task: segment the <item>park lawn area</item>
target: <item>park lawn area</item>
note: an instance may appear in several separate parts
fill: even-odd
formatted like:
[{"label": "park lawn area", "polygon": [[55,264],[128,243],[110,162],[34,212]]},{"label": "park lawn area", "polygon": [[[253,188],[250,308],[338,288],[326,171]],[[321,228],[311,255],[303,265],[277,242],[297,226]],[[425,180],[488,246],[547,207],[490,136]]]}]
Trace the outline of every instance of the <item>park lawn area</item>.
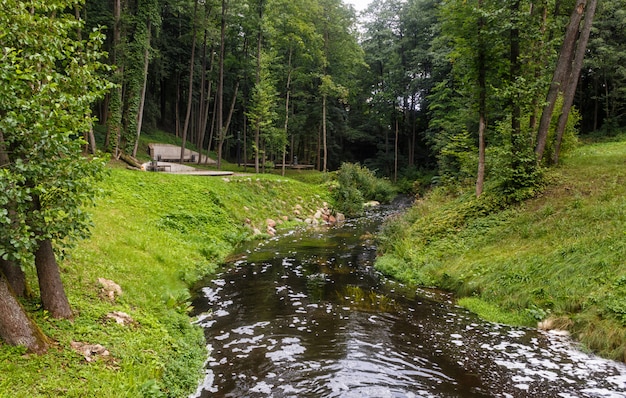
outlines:
[{"label": "park lawn area", "polygon": [[[190,297],[189,289],[197,280],[216,271],[221,263],[239,243],[253,238],[253,227],[265,231],[267,218],[279,221],[278,230],[292,228],[299,223],[294,217],[294,207],[299,204],[303,216],[314,213],[327,200],[328,192],[324,186],[271,175],[254,175],[223,177],[188,176],[127,170],[121,165],[112,163],[109,174],[101,184],[103,195],[94,209],[87,209],[93,216],[94,227],[91,238],[80,242],[65,254],[60,264],[64,285],[75,316],[72,321],[52,319],[40,306],[34,269],[26,269],[32,294],[23,304],[52,342],[48,352],[40,356],[26,354],[22,348],[0,345],[0,397],[186,397],[197,387],[207,354],[202,329],[191,325],[188,313]],[[110,355],[95,356],[91,362],[71,348],[72,342],[101,344]],[[122,295],[111,301],[103,296],[98,278],[112,280],[122,288]],[[128,325],[120,325],[106,316],[115,310],[130,314],[134,321]]]}]

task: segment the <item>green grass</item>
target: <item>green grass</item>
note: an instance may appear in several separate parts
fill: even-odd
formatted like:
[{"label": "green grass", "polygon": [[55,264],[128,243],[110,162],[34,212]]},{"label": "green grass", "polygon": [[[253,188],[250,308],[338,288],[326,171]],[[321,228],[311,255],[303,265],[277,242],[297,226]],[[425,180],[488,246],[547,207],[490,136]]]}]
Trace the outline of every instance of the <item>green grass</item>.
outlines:
[{"label": "green grass", "polygon": [[469,196],[452,198],[439,191],[435,191],[403,217],[386,225],[381,240],[385,254],[376,264],[380,270],[404,281],[448,289],[459,295],[461,304],[490,320],[520,325],[536,325],[539,320],[549,319],[559,327],[566,328],[589,349],[609,358],[626,361],[626,140],[583,145],[566,158],[562,167],[548,171],[548,186],[539,196],[514,207],[500,206],[488,195],[477,201]]},{"label": "green grass", "polygon": [[[53,341],[48,353],[40,356],[26,355],[21,349],[0,345],[0,397],[186,397],[197,385],[206,353],[202,330],[190,325],[187,313],[190,286],[202,276],[212,273],[238,243],[251,238],[253,226],[265,231],[265,221],[268,217],[283,223],[278,228],[294,227],[293,210],[296,204],[303,206],[303,216],[320,207],[328,194],[319,186],[270,175],[231,177],[226,180],[218,177],[182,176],[132,171],[115,164],[102,186],[105,192],[93,211],[93,236],[68,252],[66,258],[60,263],[64,285],[76,317],[71,321],[50,319],[37,302],[37,286],[33,269],[26,270],[34,298],[24,302],[44,331]],[[103,345],[112,355],[89,363],[69,347],[72,341]],[[98,277],[110,279],[121,285],[124,294],[113,303],[102,299]],[[107,319],[106,315],[113,311],[125,311],[136,321],[132,326],[121,326]]]}]

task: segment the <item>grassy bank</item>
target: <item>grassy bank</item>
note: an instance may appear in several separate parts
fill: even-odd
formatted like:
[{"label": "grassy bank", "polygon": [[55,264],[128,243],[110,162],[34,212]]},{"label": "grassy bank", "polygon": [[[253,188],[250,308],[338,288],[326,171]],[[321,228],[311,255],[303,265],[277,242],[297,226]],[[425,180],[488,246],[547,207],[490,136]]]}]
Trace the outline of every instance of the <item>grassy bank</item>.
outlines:
[{"label": "grassy bank", "polygon": [[[24,302],[44,331],[54,342],[47,354],[40,356],[26,355],[22,349],[0,345],[0,397],[184,397],[195,388],[206,353],[202,331],[190,325],[186,312],[189,298],[188,287],[201,276],[211,272],[238,243],[251,237],[253,226],[265,231],[267,217],[283,223],[278,229],[293,226],[294,206],[301,205],[303,217],[321,206],[326,194],[322,187],[275,176],[231,177],[225,180],[219,177],[182,176],[132,171],[117,166],[102,185],[105,193],[95,210],[93,236],[70,251],[61,263],[63,281],[76,318],[72,321],[50,319],[35,300]],[[72,341],[102,345],[111,355],[97,356],[91,363],[71,348]],[[106,278],[120,285],[124,293],[113,302],[103,297],[97,278]],[[106,316],[115,310],[130,314],[133,320],[130,325],[120,325]],[[38,296],[33,270],[27,270],[34,297]]]},{"label": "grassy bank", "polygon": [[469,195],[462,197],[449,197],[438,189],[421,201],[405,216],[387,224],[381,242],[386,253],[377,263],[377,268],[403,281],[452,290],[460,297],[460,304],[493,321],[532,326],[542,320],[547,328],[567,329],[589,349],[613,359],[626,361],[626,141],[582,145],[558,168],[548,172],[548,186],[541,195],[520,205],[499,211],[495,198],[486,195],[478,201]]}]

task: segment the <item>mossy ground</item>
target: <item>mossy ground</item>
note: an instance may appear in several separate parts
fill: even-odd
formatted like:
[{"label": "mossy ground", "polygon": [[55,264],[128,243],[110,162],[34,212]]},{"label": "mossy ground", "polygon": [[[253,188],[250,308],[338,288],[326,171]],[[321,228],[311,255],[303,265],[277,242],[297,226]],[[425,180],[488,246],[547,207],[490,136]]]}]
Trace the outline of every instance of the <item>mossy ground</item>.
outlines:
[{"label": "mossy ground", "polygon": [[386,225],[382,242],[386,254],[377,261],[377,267],[384,272],[407,282],[440,287],[454,292],[461,298],[460,303],[488,319],[499,322],[533,326],[540,320],[551,319],[554,327],[566,328],[589,349],[613,359],[626,361],[626,140],[582,145],[563,161],[563,165],[547,172],[548,187],[537,197],[512,207],[500,206],[488,195],[478,201],[470,195],[450,197],[438,189],[421,201],[405,216]]},{"label": "mossy ground", "polygon": [[[328,198],[323,186],[270,175],[237,176],[229,178],[173,175],[126,170],[122,165],[116,165],[101,185],[105,194],[92,211],[94,224],[92,237],[69,251],[60,263],[64,285],[76,317],[72,321],[51,319],[38,305],[36,280],[32,269],[27,270],[33,298],[24,302],[39,325],[53,341],[48,353],[40,356],[28,355],[21,349],[0,345],[0,397],[185,397],[196,387],[207,352],[201,329],[191,326],[187,313],[190,285],[201,277],[212,272],[238,243],[251,238],[252,225],[264,230],[266,218],[283,221],[288,218],[278,229],[293,227],[293,208],[298,204],[303,208],[302,213],[313,212]],[[102,344],[111,355],[89,363],[69,347],[72,341]],[[115,281],[123,290],[123,294],[113,303],[103,299],[97,279],[101,277]],[[132,326],[121,326],[105,317],[112,311],[125,311],[136,321]]]}]

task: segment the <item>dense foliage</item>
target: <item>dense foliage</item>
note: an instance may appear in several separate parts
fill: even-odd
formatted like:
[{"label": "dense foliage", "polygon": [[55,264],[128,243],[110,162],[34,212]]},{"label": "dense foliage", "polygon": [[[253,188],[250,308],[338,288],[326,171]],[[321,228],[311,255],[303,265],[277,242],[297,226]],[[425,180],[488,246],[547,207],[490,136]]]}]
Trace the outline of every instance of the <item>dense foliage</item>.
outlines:
[{"label": "dense foliage", "polygon": [[354,216],[361,215],[364,209],[365,202],[373,201],[381,203],[387,203],[391,201],[395,195],[396,191],[390,181],[378,177],[370,170],[357,164],[347,163],[343,163],[337,172],[336,179],[336,183],[333,187],[332,192],[332,196],[334,204],[337,210],[344,213],[348,216]]},{"label": "dense foliage", "polygon": [[[506,3],[494,1],[374,0],[362,15],[339,0],[256,1],[234,0],[195,2],[191,0],[163,0],[144,2],[113,0],[106,2],[88,1],[83,13],[88,26],[106,26],[110,63],[116,67],[109,78],[120,85],[95,110],[105,128],[99,148],[115,153],[135,151],[140,130],[160,128],[233,162],[254,162],[257,173],[266,162],[312,164],[319,170],[336,170],[344,161],[362,163],[395,181],[407,170],[438,170],[436,183],[459,184],[484,180],[487,185],[509,191],[533,188],[539,175],[532,157],[542,133],[538,134],[543,107],[564,44],[572,10],[591,7],[593,0],[562,0],[554,2],[513,1]],[[569,113],[568,134],[556,135],[560,106],[553,114],[547,134],[544,164],[553,161],[555,143],[565,152],[571,146],[576,129],[613,134],[624,124],[623,55],[624,0],[598,5],[573,110]]]},{"label": "dense foliage", "polygon": [[90,223],[82,207],[94,198],[93,180],[104,166],[102,160],[85,158],[82,151],[83,135],[91,129],[91,106],[104,92],[107,83],[97,74],[103,69],[98,48],[104,38],[99,31],[88,32],[89,41],[78,41],[76,35],[83,25],[70,14],[62,14],[57,17],[47,17],[51,13],[64,11],[67,1],[52,1],[32,2],[28,7],[25,3],[4,1],[0,18],[1,31],[0,38],[3,49],[0,77],[0,155],[0,206],[0,233],[2,240],[0,255],[6,259],[19,259],[33,252],[37,240],[44,238],[68,242],[83,235]]}]

